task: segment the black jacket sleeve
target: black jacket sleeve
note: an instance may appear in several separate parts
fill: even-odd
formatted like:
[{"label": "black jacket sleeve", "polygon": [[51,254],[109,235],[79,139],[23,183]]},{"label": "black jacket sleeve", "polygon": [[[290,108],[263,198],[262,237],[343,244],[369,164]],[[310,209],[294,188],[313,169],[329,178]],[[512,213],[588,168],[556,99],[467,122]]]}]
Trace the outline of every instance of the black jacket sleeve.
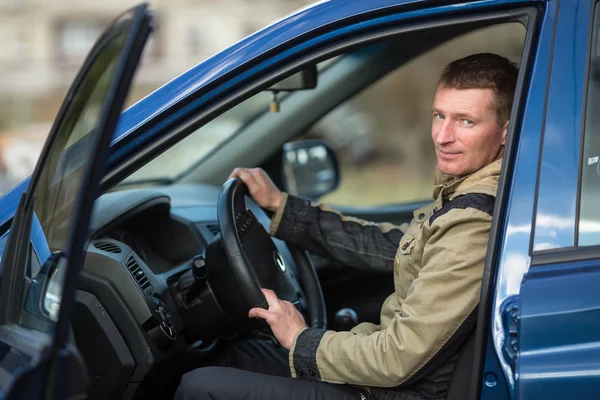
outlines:
[{"label": "black jacket sleeve", "polygon": [[284,193],[281,204],[271,222],[270,231],[271,235],[304,249],[319,255],[358,269],[374,271],[388,271],[393,269],[394,258],[398,247],[399,242],[405,231],[402,227],[387,223],[379,224],[345,216],[327,206],[320,204],[313,204],[309,201]]}]

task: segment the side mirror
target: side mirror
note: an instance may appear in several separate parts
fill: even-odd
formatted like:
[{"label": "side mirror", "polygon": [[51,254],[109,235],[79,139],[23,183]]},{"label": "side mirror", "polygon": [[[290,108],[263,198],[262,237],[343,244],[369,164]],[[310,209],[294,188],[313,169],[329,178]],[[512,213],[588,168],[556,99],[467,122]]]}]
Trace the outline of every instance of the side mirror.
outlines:
[{"label": "side mirror", "polygon": [[315,199],[333,191],[339,186],[340,177],[338,163],[335,154],[325,142],[321,140],[307,140],[291,143],[286,143],[283,148],[283,163],[284,181],[285,189],[288,193],[311,199]]},{"label": "side mirror", "polygon": [[28,293],[24,308],[30,314],[38,319],[38,326],[45,319],[54,322],[58,321],[58,314],[61,303],[64,275],[66,268],[67,259],[64,252],[58,251],[52,253],[42,266],[33,283]]},{"label": "side mirror", "polygon": [[66,258],[62,252],[57,253],[53,253],[47,262],[44,266],[48,268],[47,271],[49,278],[43,292],[43,311],[52,321],[57,322],[58,320],[58,315],[61,303],[64,277],[66,270]]},{"label": "side mirror", "polygon": [[273,85],[267,90],[274,91],[290,91],[312,89],[316,87],[318,74],[316,65],[313,64]]}]

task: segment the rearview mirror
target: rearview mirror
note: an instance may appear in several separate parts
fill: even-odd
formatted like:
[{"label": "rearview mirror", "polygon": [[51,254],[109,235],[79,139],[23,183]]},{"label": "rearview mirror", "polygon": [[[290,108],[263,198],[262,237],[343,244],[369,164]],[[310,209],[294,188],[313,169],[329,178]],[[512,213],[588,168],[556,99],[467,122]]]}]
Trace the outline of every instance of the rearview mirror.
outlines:
[{"label": "rearview mirror", "polygon": [[268,90],[275,91],[291,91],[311,89],[315,88],[317,84],[317,68],[315,64],[313,64],[298,72],[284,79],[270,87]]},{"label": "rearview mirror", "polygon": [[283,167],[285,188],[288,193],[311,199],[315,199],[333,191],[339,186],[339,169],[337,160],[334,153],[324,141],[320,140],[307,140],[290,143],[286,143],[283,148]]}]

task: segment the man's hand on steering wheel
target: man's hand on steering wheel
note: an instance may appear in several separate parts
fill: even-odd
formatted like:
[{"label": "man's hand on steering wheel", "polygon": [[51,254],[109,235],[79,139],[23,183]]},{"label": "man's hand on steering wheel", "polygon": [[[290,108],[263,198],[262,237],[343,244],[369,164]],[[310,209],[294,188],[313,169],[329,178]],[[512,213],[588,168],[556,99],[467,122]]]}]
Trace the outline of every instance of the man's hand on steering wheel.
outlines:
[{"label": "man's hand on steering wheel", "polygon": [[263,210],[275,212],[280,208],[284,195],[274,184],[267,174],[261,168],[236,168],[225,183],[219,194],[217,206],[217,216],[221,237],[221,244],[228,261],[228,268],[220,268],[212,275],[221,273],[221,279],[213,279],[216,290],[227,294],[233,290],[241,292],[239,297],[223,296],[222,306],[241,326],[250,327],[248,316],[264,319],[269,324],[274,335],[284,347],[289,349],[296,335],[307,326],[303,316],[296,306],[308,314],[309,325],[313,328],[325,329],[327,320],[324,299],[315,269],[307,253],[294,246],[286,245],[271,238],[268,232],[270,219]]},{"label": "man's hand on steering wheel", "polygon": [[245,183],[252,198],[261,208],[274,212],[277,210],[280,204],[282,195],[281,193],[264,170],[260,168],[235,168],[228,179],[239,178]]},{"label": "man's hand on steering wheel", "polygon": [[269,325],[274,335],[281,345],[288,350],[290,349],[294,339],[300,331],[307,327],[303,316],[294,306],[291,302],[282,300],[278,298],[274,291],[267,289],[261,289],[267,301],[269,306],[268,310],[261,308],[252,308],[247,315],[251,318],[260,318],[265,320]]}]

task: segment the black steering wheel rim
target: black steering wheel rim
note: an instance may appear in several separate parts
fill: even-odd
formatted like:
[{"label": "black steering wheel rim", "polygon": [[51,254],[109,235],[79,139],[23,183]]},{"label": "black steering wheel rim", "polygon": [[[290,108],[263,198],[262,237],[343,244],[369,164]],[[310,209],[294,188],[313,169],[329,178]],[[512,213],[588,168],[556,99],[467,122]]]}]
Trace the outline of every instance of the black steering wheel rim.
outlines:
[{"label": "black steering wheel rim", "polygon": [[[270,252],[277,247],[257,218],[246,206],[246,196],[250,199],[247,186],[239,179],[230,179],[223,186],[219,194],[217,206],[217,215],[221,238],[222,247],[227,257],[232,274],[231,276],[240,292],[234,301],[228,301],[228,311],[233,313],[235,318],[247,318],[247,312],[254,307],[268,308],[268,304],[260,288],[270,286],[282,299],[293,301],[295,295],[303,294],[306,300],[309,318],[306,322],[313,328],[326,329],[326,310],[323,295],[316,271],[307,253],[295,247],[286,244],[294,262],[293,271],[287,271],[279,265],[276,259],[279,254],[275,249],[273,264],[269,259],[273,258],[265,252]],[[286,281],[295,279],[303,290],[292,292]]]}]

